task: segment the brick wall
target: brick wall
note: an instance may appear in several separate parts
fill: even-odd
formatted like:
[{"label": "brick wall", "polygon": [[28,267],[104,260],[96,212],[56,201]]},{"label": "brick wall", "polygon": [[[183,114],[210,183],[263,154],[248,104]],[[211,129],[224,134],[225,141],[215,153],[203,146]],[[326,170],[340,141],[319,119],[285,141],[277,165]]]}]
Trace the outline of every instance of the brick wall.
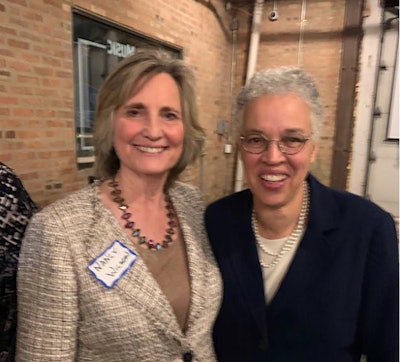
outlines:
[{"label": "brick wall", "polygon": [[[217,120],[226,120],[228,129],[235,130],[231,121],[230,89],[231,63],[230,13],[225,10],[223,0],[208,1],[204,0],[117,0],[113,1],[91,0],[3,0],[0,4],[0,122],[0,160],[12,167],[22,179],[27,189],[37,203],[43,206],[87,184],[91,169],[78,170],[75,151],[72,39],[72,8],[75,7],[157,39],[163,40],[184,48],[184,59],[192,64],[196,73],[201,124],[207,131],[207,145],[204,156],[184,173],[182,179],[202,187],[208,202],[232,191],[235,167],[235,151],[231,154],[223,154],[226,135],[216,135]],[[341,31],[344,13],[344,0],[308,0],[307,5],[306,22],[302,47],[302,60],[305,68],[316,76],[326,108],[326,119],[316,173],[324,183],[328,183],[330,168],[341,44]],[[278,22],[268,22],[267,15],[274,2],[265,2],[257,68],[285,64],[296,64],[298,58],[301,1],[278,1],[280,16]],[[235,73],[235,95],[245,76],[245,64],[250,25],[249,13],[253,10],[250,5],[238,13],[240,22]]]},{"label": "brick wall", "polygon": [[91,169],[77,170],[75,149],[72,38],[72,7],[76,7],[147,35],[183,47],[185,59],[193,65],[198,79],[198,95],[201,122],[208,135],[208,147],[202,161],[191,167],[183,176],[184,180],[203,186],[208,201],[221,196],[225,191],[224,171],[230,166],[225,161],[225,156],[221,150],[223,143],[214,132],[218,119],[227,119],[229,96],[227,92],[229,79],[230,47],[226,32],[218,18],[218,13],[228,23],[229,17],[221,3],[213,9],[193,0],[162,1],[158,0],[149,1],[133,0],[128,1],[76,0],[72,1],[52,0],[5,0],[0,5],[0,108],[1,122],[0,145],[0,159],[16,170],[35,201],[43,206],[87,184],[87,178],[91,173]]}]

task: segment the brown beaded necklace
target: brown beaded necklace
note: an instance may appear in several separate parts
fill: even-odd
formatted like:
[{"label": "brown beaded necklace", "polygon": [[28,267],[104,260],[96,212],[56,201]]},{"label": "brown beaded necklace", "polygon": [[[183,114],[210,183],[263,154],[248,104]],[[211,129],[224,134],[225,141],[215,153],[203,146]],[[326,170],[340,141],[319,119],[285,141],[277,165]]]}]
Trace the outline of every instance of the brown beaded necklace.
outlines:
[{"label": "brown beaded necklace", "polygon": [[164,248],[168,248],[170,244],[173,240],[173,236],[175,233],[175,229],[177,225],[176,215],[170,196],[165,192],[166,210],[168,219],[168,223],[164,240],[158,243],[151,239],[147,239],[147,237],[141,234],[139,229],[134,227],[136,223],[130,219],[132,215],[128,210],[128,206],[125,202],[125,200],[122,196],[122,191],[118,188],[119,184],[115,179],[113,179],[107,183],[112,189],[111,194],[112,200],[118,204],[118,208],[123,212],[121,217],[125,223],[125,228],[131,229],[131,236],[137,239],[137,243],[140,245],[146,244],[148,249],[160,250]]}]

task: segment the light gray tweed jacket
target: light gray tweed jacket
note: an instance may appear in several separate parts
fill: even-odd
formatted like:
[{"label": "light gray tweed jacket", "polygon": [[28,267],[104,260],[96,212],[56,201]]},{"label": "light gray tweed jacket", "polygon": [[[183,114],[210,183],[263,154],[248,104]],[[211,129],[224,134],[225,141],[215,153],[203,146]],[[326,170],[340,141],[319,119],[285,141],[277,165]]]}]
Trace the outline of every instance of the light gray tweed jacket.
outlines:
[{"label": "light gray tweed jacket", "polygon": [[170,194],[182,228],[188,254],[191,288],[190,313],[186,334],[182,333],[171,306],[141,259],[110,289],[106,289],[88,270],[88,264],[117,239],[127,245],[131,245],[123,230],[107,208],[99,200],[98,187],[91,185],[45,208],[32,219],[27,229],[21,250],[18,274],[18,306],[17,361],[97,361],[117,362],[126,361],[175,361],[190,360],[184,354],[190,352],[194,361],[210,362],[215,360],[212,342],[212,329],[220,304],[222,291],[220,276],[206,238],[203,225],[203,206],[198,193],[192,186],[176,182]]}]

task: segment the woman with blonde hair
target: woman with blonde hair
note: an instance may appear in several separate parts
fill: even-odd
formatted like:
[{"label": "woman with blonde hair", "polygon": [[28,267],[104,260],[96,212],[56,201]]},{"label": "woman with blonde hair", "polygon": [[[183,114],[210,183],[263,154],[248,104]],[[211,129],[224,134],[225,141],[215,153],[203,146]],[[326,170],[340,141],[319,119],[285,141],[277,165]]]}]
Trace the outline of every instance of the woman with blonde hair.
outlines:
[{"label": "woman with blonde hair", "polygon": [[198,122],[193,73],[182,60],[173,58],[158,50],[140,50],[133,55],[120,62],[115,70],[107,77],[98,94],[95,125],[96,176],[100,180],[46,208],[32,220],[23,243],[18,276],[19,319],[17,353],[18,361],[211,361],[215,360],[211,332],[221,298],[221,281],[203,227],[203,205],[199,192],[192,186],[177,181],[178,176],[202,151],[204,133]]}]

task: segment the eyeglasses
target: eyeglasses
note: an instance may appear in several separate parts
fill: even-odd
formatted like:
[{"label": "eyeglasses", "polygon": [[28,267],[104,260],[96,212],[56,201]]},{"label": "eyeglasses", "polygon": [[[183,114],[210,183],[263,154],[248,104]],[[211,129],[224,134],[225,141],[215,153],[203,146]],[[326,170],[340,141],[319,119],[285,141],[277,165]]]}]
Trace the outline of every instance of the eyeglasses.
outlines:
[{"label": "eyeglasses", "polygon": [[250,135],[241,136],[240,139],[243,150],[249,153],[256,154],[260,154],[266,150],[267,150],[271,142],[277,142],[278,147],[281,153],[288,155],[292,155],[296,154],[302,150],[306,142],[311,139],[311,137],[307,137],[295,135],[285,136],[278,140],[267,139],[264,135],[260,134],[248,134]]}]

